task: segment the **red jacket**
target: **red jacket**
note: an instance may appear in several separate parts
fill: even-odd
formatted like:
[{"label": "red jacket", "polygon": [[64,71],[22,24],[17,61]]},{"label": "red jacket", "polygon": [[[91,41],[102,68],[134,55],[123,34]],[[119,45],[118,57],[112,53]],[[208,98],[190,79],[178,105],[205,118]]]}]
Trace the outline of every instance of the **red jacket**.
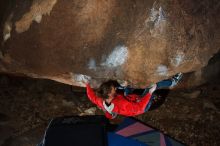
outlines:
[{"label": "red jacket", "polygon": [[89,99],[100,108],[105,112],[106,117],[111,119],[116,117],[117,113],[118,114],[126,116],[133,116],[138,115],[144,113],[144,111],[147,105],[150,100],[151,94],[149,93],[147,93],[144,97],[140,98],[140,96],[135,94],[130,94],[128,95],[132,97],[132,99],[140,99],[140,100],[135,102],[133,101],[128,100],[124,95],[117,94],[115,98],[111,101],[111,105],[109,106],[106,105],[104,100],[96,95],[92,88],[91,88],[89,84],[86,85],[87,89],[87,94]]}]

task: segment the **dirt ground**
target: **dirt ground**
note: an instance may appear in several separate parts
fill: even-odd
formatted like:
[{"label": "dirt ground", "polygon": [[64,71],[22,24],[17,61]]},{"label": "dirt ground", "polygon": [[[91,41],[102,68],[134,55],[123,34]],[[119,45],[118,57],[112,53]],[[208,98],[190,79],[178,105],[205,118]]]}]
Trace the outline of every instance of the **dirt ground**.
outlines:
[{"label": "dirt ground", "polygon": [[[35,146],[43,136],[44,130],[51,118],[59,116],[95,114],[102,114],[102,112],[93,105],[87,98],[85,93],[85,89],[81,88],[74,88],[68,85],[58,83],[53,81],[34,79],[22,77],[14,77],[0,74],[0,146]],[[220,146],[220,140],[219,134],[220,128],[220,110],[220,85],[216,83],[212,84],[206,84],[196,88],[184,90],[173,90],[169,92],[164,104],[155,110],[150,111],[142,115],[135,117],[140,120],[162,131],[166,134],[178,140],[187,145],[196,146]],[[118,117],[114,122],[120,121],[124,117]]]}]

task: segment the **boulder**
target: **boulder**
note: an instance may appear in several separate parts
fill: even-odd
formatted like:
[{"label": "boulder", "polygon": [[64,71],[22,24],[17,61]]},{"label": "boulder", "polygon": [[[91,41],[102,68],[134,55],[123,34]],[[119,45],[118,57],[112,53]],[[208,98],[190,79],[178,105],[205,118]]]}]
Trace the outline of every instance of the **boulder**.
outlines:
[{"label": "boulder", "polygon": [[[209,60],[219,51],[220,35],[219,2],[206,0],[198,1],[184,0],[186,1],[176,0],[165,1],[163,0],[128,0],[124,1],[112,0],[76,0],[72,1],[52,0],[39,0],[11,1],[3,0],[1,14],[0,18],[1,22],[0,71],[0,72],[16,74],[17,75],[25,75],[36,78],[45,78],[72,85],[79,86],[83,86],[81,79],[85,75],[90,78],[95,86],[104,80],[111,79],[125,80],[137,85],[141,86],[167,78],[178,72],[189,73],[194,72],[198,73],[207,65]],[[200,76],[198,82],[200,83]]]}]

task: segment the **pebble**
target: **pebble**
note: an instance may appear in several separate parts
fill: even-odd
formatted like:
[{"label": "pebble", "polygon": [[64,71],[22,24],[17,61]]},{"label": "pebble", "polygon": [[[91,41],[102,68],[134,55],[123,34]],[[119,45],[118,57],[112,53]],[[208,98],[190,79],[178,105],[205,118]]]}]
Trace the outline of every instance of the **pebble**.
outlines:
[{"label": "pebble", "polygon": [[92,107],[88,109],[83,112],[90,115],[95,115],[96,109],[96,107]]},{"label": "pebble", "polygon": [[206,109],[210,109],[218,111],[216,110],[218,110],[216,106],[210,101],[208,100],[204,100],[203,103],[203,108]]}]

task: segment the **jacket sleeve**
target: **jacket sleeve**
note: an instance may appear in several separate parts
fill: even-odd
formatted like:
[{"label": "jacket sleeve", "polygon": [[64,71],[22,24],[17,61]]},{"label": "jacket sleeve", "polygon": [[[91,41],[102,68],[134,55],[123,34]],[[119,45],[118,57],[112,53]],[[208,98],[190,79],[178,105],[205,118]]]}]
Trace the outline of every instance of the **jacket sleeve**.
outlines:
[{"label": "jacket sleeve", "polygon": [[103,100],[99,97],[98,97],[90,86],[89,84],[86,84],[87,91],[87,95],[90,101],[95,104],[99,107],[103,109]]}]

